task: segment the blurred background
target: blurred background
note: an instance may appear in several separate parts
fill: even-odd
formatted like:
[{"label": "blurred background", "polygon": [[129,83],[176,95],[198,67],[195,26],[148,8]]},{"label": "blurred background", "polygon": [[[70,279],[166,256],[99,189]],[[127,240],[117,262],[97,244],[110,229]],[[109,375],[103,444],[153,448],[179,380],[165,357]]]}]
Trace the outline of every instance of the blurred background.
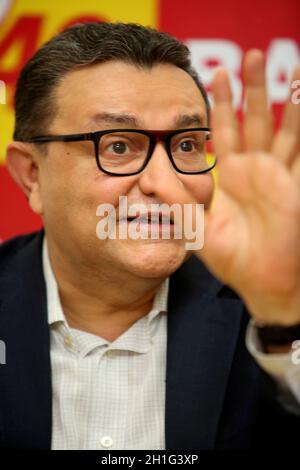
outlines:
[{"label": "blurred background", "polygon": [[253,0],[245,2],[238,0],[214,0],[210,1],[186,0],[83,0],[0,0],[0,240],[5,240],[13,236],[38,229],[41,225],[41,220],[31,212],[23,195],[9,176],[5,166],[5,149],[12,136],[14,122],[13,109],[13,97],[16,80],[22,67],[40,45],[56,33],[70,25],[82,21],[113,21],[136,22],[168,32],[185,42],[190,48],[193,62],[208,91],[215,68],[221,65],[227,67],[230,73],[236,111],[240,112],[242,97],[241,68],[244,52],[250,48],[259,48],[266,53],[267,76],[270,100],[275,112],[275,126],[278,126],[283,104],[288,94],[292,70],[300,60],[300,0]]}]

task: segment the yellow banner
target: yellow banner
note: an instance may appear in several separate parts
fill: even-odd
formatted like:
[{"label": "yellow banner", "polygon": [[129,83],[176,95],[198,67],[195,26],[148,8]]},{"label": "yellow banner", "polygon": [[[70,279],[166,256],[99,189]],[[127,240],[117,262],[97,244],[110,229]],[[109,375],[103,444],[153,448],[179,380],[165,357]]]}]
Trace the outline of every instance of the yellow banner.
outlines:
[{"label": "yellow banner", "polygon": [[150,26],[157,26],[158,6],[158,0],[64,0],[60,1],[38,0],[0,0],[0,69],[1,93],[0,104],[0,163],[4,161],[6,146],[12,136],[14,122],[13,111],[13,97],[16,79],[23,65],[41,44],[69,25],[81,21],[113,21],[134,22]]}]

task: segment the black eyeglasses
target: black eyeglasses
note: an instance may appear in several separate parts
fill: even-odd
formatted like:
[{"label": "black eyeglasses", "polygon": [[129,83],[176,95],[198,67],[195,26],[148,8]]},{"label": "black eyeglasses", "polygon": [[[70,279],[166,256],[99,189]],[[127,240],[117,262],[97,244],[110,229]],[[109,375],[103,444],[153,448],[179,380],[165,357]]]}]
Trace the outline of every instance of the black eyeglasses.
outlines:
[{"label": "black eyeglasses", "polygon": [[105,173],[114,176],[128,176],[135,175],[143,171],[151,157],[158,141],[164,142],[165,148],[168,156],[175,170],[180,173],[185,174],[203,174],[213,169],[216,164],[216,157],[207,152],[207,141],[211,139],[211,129],[206,127],[204,128],[194,128],[182,129],[174,131],[151,131],[132,129],[112,129],[88,133],[68,135],[53,135],[37,136],[27,140],[27,142],[36,143],[45,143],[59,141],[67,142],[84,141],[92,141],[94,144],[95,156],[98,168]]}]

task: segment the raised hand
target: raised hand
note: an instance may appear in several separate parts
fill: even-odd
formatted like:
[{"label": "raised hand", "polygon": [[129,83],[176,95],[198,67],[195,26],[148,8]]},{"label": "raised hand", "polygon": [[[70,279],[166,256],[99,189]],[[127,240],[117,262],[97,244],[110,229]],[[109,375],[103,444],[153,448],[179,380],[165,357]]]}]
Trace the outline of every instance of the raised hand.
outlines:
[{"label": "raised hand", "polygon": [[[272,118],[268,103],[265,81],[264,58],[260,51],[252,50],[246,54],[243,71],[244,76],[246,108],[243,125],[240,131],[232,106],[232,97],[226,70],[219,70],[214,78],[212,89],[215,104],[212,114],[214,149],[218,158],[218,187],[211,205],[206,214],[204,248],[198,251],[197,255],[217,277],[230,286],[243,298],[251,314],[260,322],[267,324],[291,325],[300,322],[300,104],[293,104],[289,97],[285,107],[281,127],[274,137],[272,127]],[[161,198],[166,202],[195,203],[193,196],[181,185],[162,189]],[[294,72],[293,80],[300,79],[300,66]]]}]

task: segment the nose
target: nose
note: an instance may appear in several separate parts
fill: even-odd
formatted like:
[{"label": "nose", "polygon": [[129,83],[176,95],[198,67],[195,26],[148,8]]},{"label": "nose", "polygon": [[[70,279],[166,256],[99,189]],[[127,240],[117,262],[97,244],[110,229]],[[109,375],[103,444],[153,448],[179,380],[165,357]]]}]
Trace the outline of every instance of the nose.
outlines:
[{"label": "nose", "polygon": [[179,176],[172,164],[169,158],[163,141],[157,138],[156,144],[150,159],[146,167],[139,175],[138,184],[142,192],[149,195],[151,194],[156,195],[160,193],[159,188],[170,184],[172,180],[178,184]]}]

